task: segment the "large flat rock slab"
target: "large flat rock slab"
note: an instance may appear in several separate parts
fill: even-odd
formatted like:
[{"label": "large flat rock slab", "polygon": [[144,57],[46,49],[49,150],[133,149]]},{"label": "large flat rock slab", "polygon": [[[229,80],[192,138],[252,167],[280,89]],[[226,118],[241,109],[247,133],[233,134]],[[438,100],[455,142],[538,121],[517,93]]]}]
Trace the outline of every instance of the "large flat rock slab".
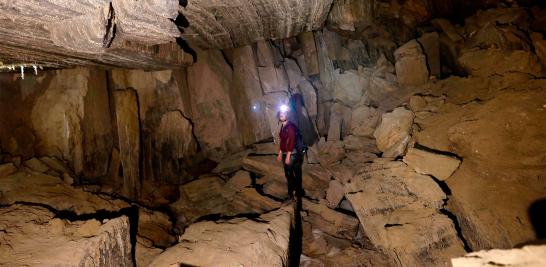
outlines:
[{"label": "large flat rock slab", "polygon": [[501,249],[486,250],[470,253],[462,257],[452,259],[453,267],[483,267],[506,266],[533,267],[546,266],[546,245],[535,246],[528,246],[518,249],[501,250]]},{"label": "large flat rock slab", "polygon": [[168,249],[157,257],[149,266],[156,267],[179,265],[184,266],[188,265],[193,266],[285,266],[288,261],[288,250],[290,235],[290,228],[293,211],[291,207],[285,207],[275,211],[265,214],[256,219],[250,219],[238,218],[227,221],[208,221],[192,224],[180,238],[180,243]]},{"label": "large flat rock slab", "polygon": [[34,206],[26,206],[17,204],[0,209],[0,266],[113,266],[133,266],[130,237],[130,226],[128,218],[124,216],[100,222],[94,219],[83,221],[70,221],[56,218],[54,214],[45,208]]},{"label": "large flat rock slab", "polygon": [[124,208],[129,207],[129,204],[121,200],[113,199],[103,195],[95,195],[73,187],[65,183],[59,178],[43,174],[37,173],[18,172],[6,177],[0,178],[0,205],[10,205],[19,202],[39,204],[46,205],[56,210],[63,211],[71,211],[78,215],[87,214],[93,214],[99,211],[103,211],[116,212]]}]

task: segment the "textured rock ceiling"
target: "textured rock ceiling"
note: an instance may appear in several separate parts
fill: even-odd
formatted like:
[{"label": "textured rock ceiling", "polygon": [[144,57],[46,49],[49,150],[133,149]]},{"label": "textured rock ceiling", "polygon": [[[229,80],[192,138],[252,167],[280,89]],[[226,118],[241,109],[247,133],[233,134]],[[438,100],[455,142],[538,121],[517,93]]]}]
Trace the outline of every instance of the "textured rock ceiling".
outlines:
[{"label": "textured rock ceiling", "polygon": [[[181,37],[202,48],[228,48],[251,43],[263,39],[273,39],[290,37],[302,32],[319,28],[323,25],[333,0],[235,0],[231,1],[217,0],[190,0],[185,7],[187,1],[163,0],[0,0],[0,60],[4,65],[26,63],[37,63],[46,67],[65,67],[75,65],[89,65],[116,66],[133,68],[158,69],[191,64],[193,58],[177,45],[176,38]],[[177,25],[186,27],[188,20],[190,27],[186,29],[177,27]],[[177,17],[180,11],[184,16]]]},{"label": "textured rock ceiling", "polygon": [[231,48],[252,43],[264,39],[277,39],[290,37],[306,31],[316,30],[322,26],[327,16],[333,0],[233,0],[229,1],[221,0],[194,0],[188,2],[188,6],[182,11],[189,21],[189,27],[182,36],[191,43],[204,48]]}]

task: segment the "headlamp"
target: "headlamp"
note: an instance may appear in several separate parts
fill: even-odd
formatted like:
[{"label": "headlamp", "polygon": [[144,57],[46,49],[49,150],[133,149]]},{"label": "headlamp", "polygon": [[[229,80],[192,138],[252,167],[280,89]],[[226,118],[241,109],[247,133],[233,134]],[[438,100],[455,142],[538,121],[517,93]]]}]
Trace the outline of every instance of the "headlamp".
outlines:
[{"label": "headlamp", "polygon": [[289,108],[288,106],[283,104],[283,105],[280,106],[279,109],[281,112],[286,112],[290,109]]}]

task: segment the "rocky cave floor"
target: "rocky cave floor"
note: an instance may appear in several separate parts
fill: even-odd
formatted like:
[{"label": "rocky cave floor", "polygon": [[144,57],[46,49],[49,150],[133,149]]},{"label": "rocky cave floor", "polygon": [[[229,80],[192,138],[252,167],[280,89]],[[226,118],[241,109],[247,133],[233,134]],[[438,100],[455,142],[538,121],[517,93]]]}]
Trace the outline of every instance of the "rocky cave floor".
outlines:
[{"label": "rocky cave floor", "polygon": [[[204,162],[194,180],[181,185],[144,182],[140,201],[130,201],[119,196],[119,184],[89,184],[77,177],[64,162],[50,156],[25,160],[3,153],[0,168],[0,266],[50,266],[58,264],[70,266],[169,266],[282,266],[438,266],[454,265],[465,266],[478,262],[495,266],[508,264],[501,254],[465,254],[494,243],[518,224],[500,230],[489,215],[477,214],[477,209],[493,205],[497,217],[510,216],[510,208],[519,198],[510,198],[525,191],[531,198],[544,196],[544,140],[546,109],[546,82],[541,64],[546,63],[546,40],[531,34],[534,50],[527,49],[519,34],[525,28],[514,10],[495,9],[475,16],[462,30],[476,29],[481,39],[463,40],[455,27],[445,21],[438,22],[445,43],[473,46],[457,58],[457,65],[470,74],[466,77],[453,75],[443,79],[433,79],[397,94],[404,102],[382,114],[374,108],[356,103],[340,108],[340,114],[352,113],[352,129],[342,135],[342,114],[337,125],[331,122],[328,136],[344,136],[339,140],[323,138],[308,151],[303,170],[304,196],[295,204],[282,202],[286,197],[286,183],[281,165],[275,159],[276,147],[274,143],[258,143],[211,166]],[[396,67],[383,57],[374,68],[362,68],[339,75],[351,88],[353,76],[385,85],[404,78],[399,64],[407,66],[409,79],[421,76],[416,66],[423,58],[422,46],[414,40],[396,50]],[[530,261],[536,257],[537,266],[545,263],[546,250],[543,245],[510,251]],[[489,26],[492,21],[519,26],[499,29]],[[500,32],[513,38],[502,38],[500,50],[494,36]],[[342,101],[352,102],[351,95],[336,95]],[[492,194],[507,195],[501,201]],[[487,47],[479,47],[476,42],[481,44],[496,43]]]}]

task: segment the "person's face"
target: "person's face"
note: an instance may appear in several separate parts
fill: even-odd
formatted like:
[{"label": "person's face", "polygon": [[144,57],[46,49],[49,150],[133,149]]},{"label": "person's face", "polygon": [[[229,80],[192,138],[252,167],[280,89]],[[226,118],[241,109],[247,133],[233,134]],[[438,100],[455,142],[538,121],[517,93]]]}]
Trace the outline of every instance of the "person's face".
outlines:
[{"label": "person's face", "polygon": [[282,111],[279,115],[279,120],[282,122],[286,122],[288,118],[287,113],[283,112]]}]

